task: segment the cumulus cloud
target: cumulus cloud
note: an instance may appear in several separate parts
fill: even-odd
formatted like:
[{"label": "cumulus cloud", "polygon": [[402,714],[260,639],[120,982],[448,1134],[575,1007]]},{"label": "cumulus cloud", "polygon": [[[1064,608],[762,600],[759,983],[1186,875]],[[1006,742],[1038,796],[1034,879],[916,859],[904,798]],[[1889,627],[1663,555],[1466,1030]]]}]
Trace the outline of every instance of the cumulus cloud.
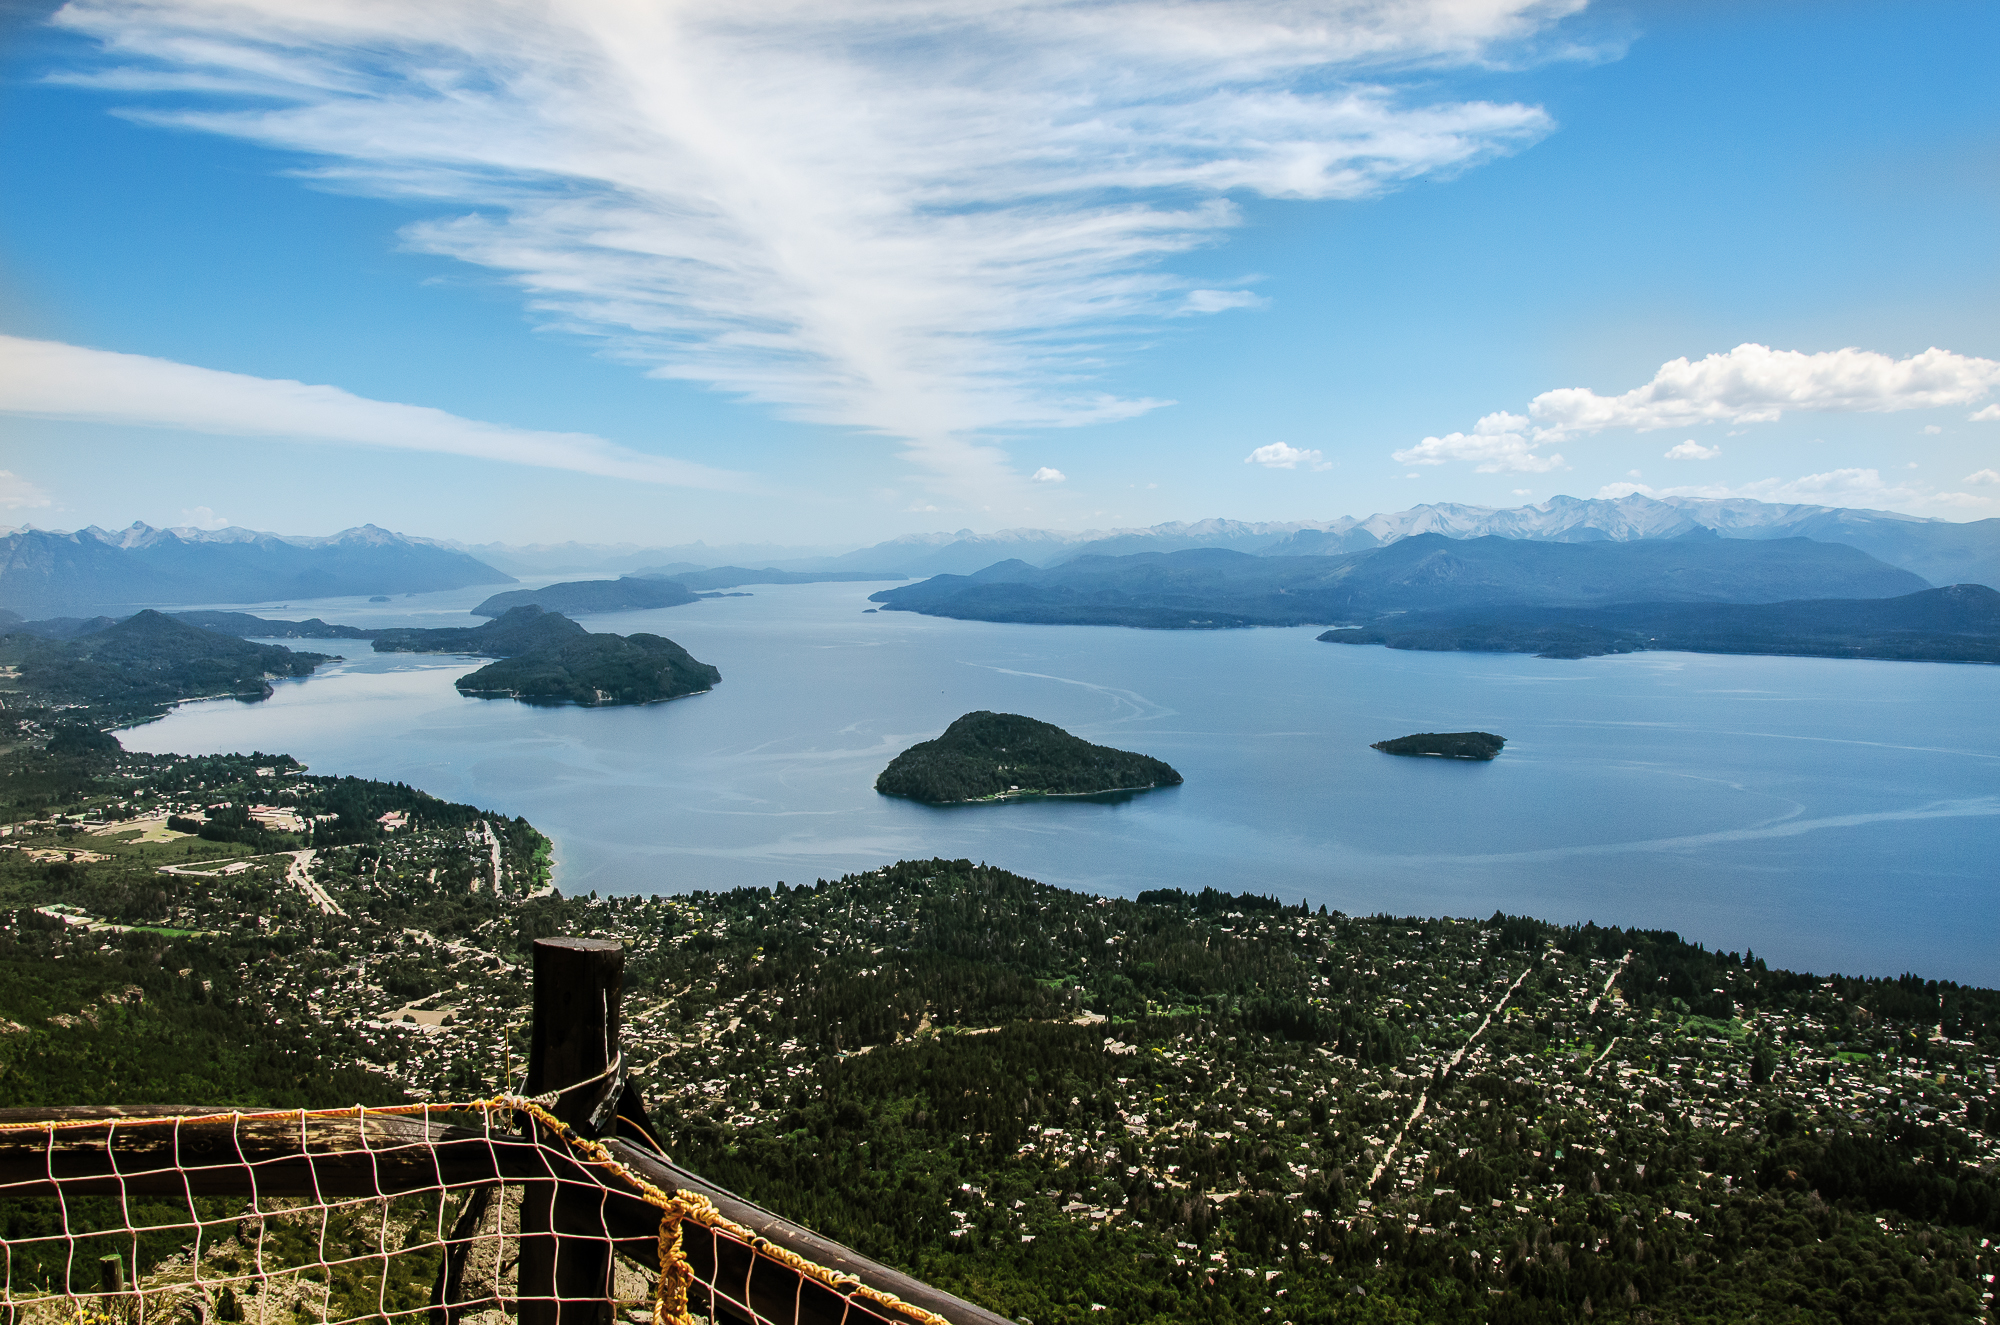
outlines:
[{"label": "cumulus cloud", "polygon": [[1771,503],[1843,506],[1874,504],[1921,505],[1935,501],[1937,496],[1904,485],[1885,482],[1876,468],[1844,468],[1787,480],[1775,477],[1739,484],[1684,485],[1655,488],[1642,483],[1622,482],[1608,484],[1599,490],[1597,497],[1614,499],[1637,493],[1654,497],[1685,497],[1703,499],[1748,498]]},{"label": "cumulus cloud", "polygon": [[1991,485],[2000,484],[2000,472],[1989,467],[1978,471],[1965,477],[1962,481],[1969,485]]},{"label": "cumulus cloud", "polygon": [[[1441,464],[1449,460],[1477,460],[1480,472],[1549,470],[1561,465],[1560,457],[1541,457],[1539,447],[1612,427],[1644,431],[1702,423],[1743,424],[1778,421],[1786,410],[1875,413],[1969,404],[2000,386],[2000,361],[1963,356],[1936,347],[1901,360],[1853,348],[1811,354],[1746,343],[1694,363],[1684,357],[1664,364],[1649,382],[1617,396],[1602,396],[1588,388],[1559,388],[1534,397],[1525,416],[1503,412],[1487,415],[1471,432],[1426,438],[1418,446],[1392,454],[1400,463]],[[1672,459],[1707,459],[1721,451],[1689,440],[1666,453]],[[1974,420],[2000,419],[2000,404],[1972,414]]]},{"label": "cumulus cloud", "polygon": [[1304,466],[1313,470],[1326,470],[1331,468],[1330,463],[1323,460],[1322,452],[1316,449],[1296,448],[1282,442],[1277,442],[1255,448],[1242,463],[1260,465],[1267,468],[1292,470]]},{"label": "cumulus cloud", "polygon": [[218,515],[209,506],[198,506],[181,512],[181,526],[205,530],[218,530],[230,526],[230,521],[225,517]]},{"label": "cumulus cloud", "polygon": [[2000,403],[1987,406],[1969,415],[1969,421],[1980,422],[2000,421]]},{"label": "cumulus cloud", "polygon": [[1066,475],[1058,469],[1044,466],[1037,469],[1030,477],[1032,482],[1041,483],[1061,483],[1066,481]]},{"label": "cumulus cloud", "polygon": [[10,510],[47,508],[53,504],[47,493],[31,482],[7,470],[0,470],[0,509]]},{"label": "cumulus cloud", "polygon": [[1745,343],[1724,354],[1712,354],[1695,363],[1683,357],[1664,364],[1650,382],[1617,396],[1601,396],[1587,388],[1563,388],[1543,393],[1530,402],[1529,413],[1544,439],[1619,426],[1643,431],[1703,422],[1755,423],[1777,421],[1786,410],[1833,412],[1886,412],[1967,404],[2000,385],[2000,361],[1962,356],[1935,347],[1902,360],[1854,348],[1810,354]]},{"label": "cumulus cloud", "polygon": [[1470,433],[1456,432],[1440,437],[1425,437],[1418,445],[1392,453],[1399,464],[1440,465],[1452,460],[1476,461],[1476,472],[1548,472],[1565,466],[1561,454],[1543,455],[1536,451],[1541,442],[1527,436],[1530,422],[1528,418],[1502,411],[1482,417]]},{"label": "cumulus cloud", "polygon": [[662,377],[696,381],[802,418],[911,439],[922,464],[992,466],[952,440],[994,425],[1067,425],[1130,417],[1164,402],[1114,399],[1081,388],[1120,341],[1159,318],[1253,303],[1243,291],[1201,288],[1162,269],[1165,258],[1214,241],[1240,218],[1232,197],[1355,199],[1466,168],[1539,139],[1552,124],[1537,106],[1437,98],[1437,70],[1513,60],[1586,0],[858,0],[834,5],[777,0],[710,5],[573,0],[311,0],[70,0],[54,21],[99,39],[103,60],[69,79],[126,95],[182,94],[137,117],[309,154],[326,186],[417,201],[441,214],[404,232],[408,245],[503,273],[554,328],[599,338],[609,352]]},{"label": "cumulus cloud", "polygon": [[158,358],[96,350],[55,342],[0,336],[0,413],[178,429],[218,435],[261,436],[440,453],[589,474],[614,479],[705,488],[744,487],[741,476],[669,458],[647,455],[586,434],[530,431],[467,419],[435,408],[367,399],[333,387],[216,371]]}]

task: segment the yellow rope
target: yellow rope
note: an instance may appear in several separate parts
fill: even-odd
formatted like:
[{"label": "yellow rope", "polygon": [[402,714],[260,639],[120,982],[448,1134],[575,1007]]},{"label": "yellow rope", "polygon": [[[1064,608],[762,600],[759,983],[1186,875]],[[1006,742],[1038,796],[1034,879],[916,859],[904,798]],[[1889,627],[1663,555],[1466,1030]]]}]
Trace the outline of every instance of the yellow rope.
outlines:
[{"label": "yellow rope", "polygon": [[682,1248],[682,1224],[686,1219],[739,1240],[760,1254],[844,1297],[860,1298],[923,1325],[952,1325],[948,1319],[863,1283],[857,1276],[833,1271],[774,1243],[722,1215],[707,1197],[681,1188],[669,1193],[620,1162],[598,1141],[580,1136],[534,1099],[503,1094],[462,1104],[418,1104],[376,1107],[358,1106],[327,1110],[224,1111],[204,1114],[128,1116],[0,1122],[0,1132],[82,1130],[110,1125],[122,1127],[292,1119],[329,1121],[377,1116],[423,1116],[456,1113],[523,1113],[564,1142],[580,1163],[609,1172],[662,1213],[657,1242],[660,1270],[654,1293],[654,1325],[694,1325],[686,1301],[696,1278]]}]

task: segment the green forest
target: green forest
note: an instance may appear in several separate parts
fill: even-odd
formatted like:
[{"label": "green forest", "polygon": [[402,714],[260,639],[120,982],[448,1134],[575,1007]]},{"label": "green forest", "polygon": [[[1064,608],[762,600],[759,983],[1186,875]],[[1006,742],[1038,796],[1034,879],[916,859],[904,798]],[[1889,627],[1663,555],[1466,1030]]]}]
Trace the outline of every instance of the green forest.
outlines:
[{"label": "green forest", "polygon": [[[627,946],[624,1043],[658,1131],[679,1163],[861,1251],[1024,1322],[1632,1321],[1937,1322],[1990,1319],[2000,1213],[2000,993],[1919,978],[1865,979],[1777,971],[1753,954],[1707,950],[1672,933],[1551,925],[1527,917],[1342,916],[1231,887],[1096,898],[962,860],[909,861],[836,880],[646,897],[566,896],[550,886],[550,843],[528,823],[381,781],[319,777],[283,755],[155,756],[130,753],[74,712],[9,703],[0,768],[0,1105],[136,1103],[316,1105],[470,1098],[502,1089],[524,1060],[529,947],[538,936],[614,936]],[[44,1203],[0,1205],[8,1238],[33,1237],[56,1217]],[[393,1286],[413,1303],[430,1270],[414,1252]],[[360,1302],[375,1292],[363,1278],[334,1286]]]},{"label": "green forest", "polygon": [[1086,742],[1049,723],[1018,715],[979,711],[957,718],[939,738],[912,746],[897,756],[877,779],[877,792],[938,804],[1041,795],[1085,795],[1177,785],[1184,779],[1163,760]]}]

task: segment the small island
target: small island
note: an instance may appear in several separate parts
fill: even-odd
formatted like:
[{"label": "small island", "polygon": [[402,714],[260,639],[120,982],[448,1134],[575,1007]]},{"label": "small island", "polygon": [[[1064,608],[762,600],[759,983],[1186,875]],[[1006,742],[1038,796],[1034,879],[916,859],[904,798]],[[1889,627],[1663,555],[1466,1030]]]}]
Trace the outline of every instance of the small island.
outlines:
[{"label": "small island", "polygon": [[568,614],[604,614],[678,606],[697,601],[699,596],[683,585],[666,579],[626,577],[613,580],[592,580],[552,583],[537,589],[519,589],[494,594],[470,610],[473,616],[496,618],[517,607],[532,605],[548,612]]},{"label": "small island", "polygon": [[456,689],[471,697],[509,697],[529,703],[598,706],[647,704],[707,691],[720,681],[719,669],[695,659],[676,642],[653,634],[637,633],[623,637],[613,634],[582,634],[554,644],[543,644],[484,667],[456,680]]},{"label": "small island", "polygon": [[952,723],[938,739],[914,745],[895,758],[876,781],[877,792],[936,805],[1137,791],[1181,784],[1183,777],[1162,760],[1086,742],[1051,724],[1019,715],[981,711],[967,714]]},{"label": "small island", "polygon": [[1487,761],[1493,760],[1506,744],[1505,738],[1491,733],[1473,731],[1452,733],[1423,733],[1372,743],[1371,748],[1394,755],[1425,756]]},{"label": "small island", "polygon": [[372,645],[377,651],[470,654],[503,659],[458,679],[455,687],[467,696],[512,698],[531,703],[600,706],[647,704],[707,691],[721,680],[717,668],[693,658],[678,643],[657,635],[593,633],[560,614],[524,603],[477,627],[376,631]]}]

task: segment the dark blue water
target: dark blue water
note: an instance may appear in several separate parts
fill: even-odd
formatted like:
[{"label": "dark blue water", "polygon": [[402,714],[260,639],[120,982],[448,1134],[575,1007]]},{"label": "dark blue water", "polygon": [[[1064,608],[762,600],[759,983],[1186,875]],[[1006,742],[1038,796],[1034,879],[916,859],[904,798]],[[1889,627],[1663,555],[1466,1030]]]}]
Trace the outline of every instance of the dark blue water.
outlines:
[{"label": "dark blue water", "polygon": [[[1514,655],[1422,654],[1316,643],[1308,629],[1178,633],[969,623],[863,611],[868,585],[758,587],[753,596],[594,619],[591,628],[666,633],[724,673],[714,693],[641,709],[585,710],[461,698],[450,683],[477,662],[364,653],[253,706],[226,700],[190,706],[125,738],[133,749],[289,751],[319,771],[405,780],[437,794],[524,816],[556,838],[561,887],[622,893],[806,881],[908,857],[969,857],[1064,885],[1123,895],[1159,885],[1257,891],[1358,913],[1487,915],[1498,909],[1556,920],[1659,927],[1801,970],[1927,975],[2000,986],[2000,668],[1667,654],[1561,662]],[[977,708],[1029,713],[1088,738],[1168,759],[1187,784],[1113,804],[1064,801],[934,809],[876,795],[871,781],[897,751]],[[1418,730],[1494,730],[1510,742],[1492,764],[1385,757],[1368,743]],[[382,605],[318,602],[292,613],[367,623],[465,624],[470,591]]]}]

